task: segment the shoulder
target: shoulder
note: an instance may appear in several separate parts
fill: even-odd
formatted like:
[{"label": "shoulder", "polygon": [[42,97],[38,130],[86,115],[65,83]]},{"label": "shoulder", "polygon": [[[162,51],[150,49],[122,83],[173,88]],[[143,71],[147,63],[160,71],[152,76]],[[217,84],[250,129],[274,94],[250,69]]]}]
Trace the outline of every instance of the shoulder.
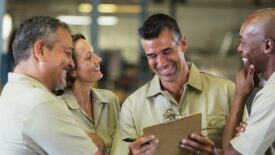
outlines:
[{"label": "shoulder", "polygon": [[[139,103],[143,103],[145,102],[145,101],[148,97],[149,89],[152,83],[150,80],[149,82],[148,82],[136,90],[127,97],[123,104],[123,105],[128,106],[133,106]],[[142,104],[138,104],[140,105]]]},{"label": "shoulder", "polygon": [[94,88],[92,89],[93,93],[94,93],[98,96],[100,100],[108,102],[109,104],[115,106],[119,106],[119,100],[116,94],[111,91],[106,89],[102,89]]},{"label": "shoulder", "polygon": [[99,97],[105,97],[109,98],[109,97],[113,98],[117,98],[117,97],[112,91],[105,89],[93,88],[92,91],[93,91],[97,94],[101,96]]},{"label": "shoulder", "polygon": [[202,81],[215,86],[221,86],[234,87],[235,89],[235,84],[230,80],[226,79],[222,77],[216,76],[208,73],[202,72],[200,72],[201,77]]}]

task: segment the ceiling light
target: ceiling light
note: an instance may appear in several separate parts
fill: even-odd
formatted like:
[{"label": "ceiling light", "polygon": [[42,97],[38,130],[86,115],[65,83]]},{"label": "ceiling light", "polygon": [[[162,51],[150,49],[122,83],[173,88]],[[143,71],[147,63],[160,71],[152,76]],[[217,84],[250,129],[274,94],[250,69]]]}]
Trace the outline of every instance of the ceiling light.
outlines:
[{"label": "ceiling light", "polygon": [[115,25],[119,22],[118,21],[117,17],[113,16],[100,16],[97,21],[99,25],[103,25],[108,26]]},{"label": "ceiling light", "polygon": [[[61,15],[57,17],[57,18],[66,23],[69,25],[90,25],[92,22],[92,20],[90,16],[73,16]],[[100,16],[97,21],[99,25],[108,26],[116,25],[118,22],[118,21],[117,17],[113,16]]]},{"label": "ceiling light", "polygon": [[7,39],[9,36],[12,30],[12,18],[9,14],[5,14],[3,18],[2,29],[2,37],[3,39]]},{"label": "ceiling light", "polygon": [[60,15],[61,16],[56,17],[60,20],[68,24],[69,25],[90,25],[92,22],[91,18],[88,16],[74,16]]},{"label": "ceiling light", "polygon": [[[105,4],[100,4],[98,7],[98,11],[101,13],[137,13],[137,14],[141,12],[141,6],[137,4]],[[80,3],[78,7],[79,12],[85,13],[89,13],[91,12],[93,8],[91,4],[89,3]]]},{"label": "ceiling light", "polygon": [[81,3],[80,5],[79,3],[78,10],[80,12],[87,13],[91,12],[93,8],[91,4],[87,3]]},{"label": "ceiling light", "polygon": [[114,13],[118,11],[118,9],[117,5],[111,4],[100,4],[98,7],[98,11],[102,13]]}]

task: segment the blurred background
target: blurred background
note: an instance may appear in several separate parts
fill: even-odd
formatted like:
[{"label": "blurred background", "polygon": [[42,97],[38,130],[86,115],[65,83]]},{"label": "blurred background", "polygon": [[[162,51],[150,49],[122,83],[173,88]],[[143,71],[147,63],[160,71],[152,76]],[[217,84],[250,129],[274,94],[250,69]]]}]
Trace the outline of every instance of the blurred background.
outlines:
[{"label": "blurred background", "polygon": [[103,79],[94,86],[96,87],[110,89],[116,93],[122,102],[129,93],[131,93],[147,81],[151,79],[152,74],[148,67],[146,58],[142,50],[138,36],[137,30],[146,17],[155,13],[165,13],[173,17],[177,20],[183,34],[187,36],[188,49],[186,53],[187,61],[193,61],[201,70],[215,75],[224,77],[234,81],[235,75],[242,66],[241,60],[237,52],[238,38],[238,32],[241,24],[248,15],[258,9],[275,6],[275,0],[0,0],[0,19],[3,19],[0,28],[0,64],[1,77],[0,90],[7,81],[7,73],[12,70],[13,66],[12,52],[10,46],[14,31],[22,21],[29,17],[37,15],[46,15],[58,18],[63,21],[69,24],[73,33],[81,33],[85,35],[95,48],[97,54],[103,58],[101,69],[104,75]]}]

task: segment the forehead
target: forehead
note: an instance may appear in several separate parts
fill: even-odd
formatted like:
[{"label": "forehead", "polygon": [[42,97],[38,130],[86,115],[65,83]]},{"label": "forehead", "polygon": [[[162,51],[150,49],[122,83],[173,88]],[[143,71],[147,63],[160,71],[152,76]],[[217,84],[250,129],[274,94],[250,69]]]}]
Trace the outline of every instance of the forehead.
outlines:
[{"label": "forehead", "polygon": [[93,48],[91,44],[86,40],[82,39],[80,39],[75,43],[74,48],[74,52],[78,55],[83,55],[89,52],[93,52]]},{"label": "forehead", "polygon": [[249,20],[245,22],[241,27],[240,32],[240,36],[245,39],[254,38],[254,39],[258,38],[259,39],[263,39],[264,35],[264,31],[263,27],[264,29],[263,23],[258,22],[254,20]]},{"label": "forehead", "polygon": [[174,32],[167,29],[168,30],[163,30],[158,37],[150,40],[142,39],[141,38],[141,42],[145,50],[145,51],[158,50],[162,49],[163,48],[167,48],[169,46],[175,45],[177,42],[177,37]]},{"label": "forehead", "polygon": [[58,36],[58,39],[57,43],[59,43],[63,45],[64,46],[66,47],[64,48],[72,48],[73,46],[72,39],[69,32],[65,29],[61,27],[58,27],[56,31]]}]

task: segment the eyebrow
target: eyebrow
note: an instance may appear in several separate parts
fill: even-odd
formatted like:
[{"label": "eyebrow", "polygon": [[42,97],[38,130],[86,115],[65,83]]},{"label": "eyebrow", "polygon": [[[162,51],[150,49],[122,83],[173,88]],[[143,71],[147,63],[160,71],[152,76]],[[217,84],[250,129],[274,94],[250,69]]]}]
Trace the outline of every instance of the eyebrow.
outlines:
[{"label": "eyebrow", "polygon": [[162,50],[163,52],[167,51],[171,49],[172,48],[168,47]]},{"label": "eyebrow", "polygon": [[73,48],[69,47],[71,48],[65,48],[65,51],[68,52],[73,53]]}]

